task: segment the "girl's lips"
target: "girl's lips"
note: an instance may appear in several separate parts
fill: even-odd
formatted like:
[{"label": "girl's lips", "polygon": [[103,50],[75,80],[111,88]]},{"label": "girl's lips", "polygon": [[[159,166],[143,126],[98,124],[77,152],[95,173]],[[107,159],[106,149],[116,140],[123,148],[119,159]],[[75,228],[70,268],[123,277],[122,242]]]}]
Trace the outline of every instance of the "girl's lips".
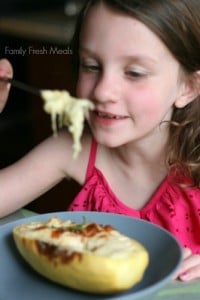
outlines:
[{"label": "girl's lips", "polygon": [[117,119],[115,120],[124,119],[128,117],[126,116],[118,115],[108,112],[99,111],[95,110],[94,112],[98,117],[108,119]]},{"label": "girl's lips", "polygon": [[107,112],[101,112],[96,110],[94,111],[93,112],[93,116],[95,120],[96,121],[104,125],[111,125],[119,122],[120,121],[124,120],[128,118],[127,116],[117,115]]}]

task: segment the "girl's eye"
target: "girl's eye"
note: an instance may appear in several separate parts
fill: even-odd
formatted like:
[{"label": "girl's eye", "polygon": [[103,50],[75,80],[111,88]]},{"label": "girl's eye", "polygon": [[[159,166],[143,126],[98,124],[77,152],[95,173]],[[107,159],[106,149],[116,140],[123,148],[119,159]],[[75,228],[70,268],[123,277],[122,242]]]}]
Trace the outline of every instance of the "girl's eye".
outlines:
[{"label": "girl's eye", "polygon": [[93,64],[89,64],[81,63],[80,66],[81,70],[85,71],[86,72],[98,72],[100,71],[100,67],[97,65]]},{"label": "girl's eye", "polygon": [[131,78],[135,79],[139,79],[145,76],[146,76],[146,74],[142,72],[138,71],[130,70],[131,71],[127,71],[126,74]]}]

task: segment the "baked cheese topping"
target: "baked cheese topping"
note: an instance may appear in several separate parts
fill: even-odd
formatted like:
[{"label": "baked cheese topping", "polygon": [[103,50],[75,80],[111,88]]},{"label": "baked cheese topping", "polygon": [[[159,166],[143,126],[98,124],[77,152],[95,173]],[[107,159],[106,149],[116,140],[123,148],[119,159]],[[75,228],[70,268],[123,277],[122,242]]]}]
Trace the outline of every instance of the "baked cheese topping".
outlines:
[{"label": "baked cheese topping", "polygon": [[113,228],[109,225],[99,225],[95,223],[85,223],[79,224],[69,221],[64,222],[57,218],[52,218],[46,222],[34,222],[22,225],[20,225],[18,233],[25,238],[35,240],[41,245],[49,245],[58,247],[59,251],[67,251],[68,255],[72,255],[74,253],[89,253],[116,258],[125,257],[134,251],[136,247],[132,239],[122,234]]},{"label": "baked cheese topping", "polygon": [[79,99],[71,96],[68,91],[64,90],[63,91],[57,90],[42,90],[41,95],[44,101],[44,111],[51,115],[52,131],[56,136],[58,128],[62,128],[63,126],[67,126],[73,138],[73,156],[75,159],[81,150],[81,146],[80,139],[83,131],[85,118],[87,117],[88,111],[94,109],[94,104],[90,101],[86,99]]}]

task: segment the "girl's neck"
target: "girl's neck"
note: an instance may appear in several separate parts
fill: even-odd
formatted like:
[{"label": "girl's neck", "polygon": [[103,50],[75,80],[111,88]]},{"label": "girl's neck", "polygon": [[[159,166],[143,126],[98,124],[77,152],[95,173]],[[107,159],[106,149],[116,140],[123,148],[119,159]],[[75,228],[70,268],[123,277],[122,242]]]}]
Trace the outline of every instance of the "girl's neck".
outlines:
[{"label": "girl's neck", "polygon": [[147,167],[148,168],[152,168],[152,166],[160,165],[164,166],[165,164],[167,148],[167,143],[163,141],[158,143],[152,143],[151,145],[139,143],[134,143],[127,144],[117,148],[109,149],[111,156],[115,159],[120,163],[129,169],[136,168],[139,166]]},{"label": "girl's neck", "polygon": [[140,209],[145,206],[155,191],[167,175],[167,169],[165,165],[165,147],[158,149],[150,149],[153,151],[142,151],[138,148],[123,146],[123,147],[107,150],[108,152],[106,156],[107,158],[102,165],[97,165],[103,173],[115,195],[126,205],[135,209]]}]

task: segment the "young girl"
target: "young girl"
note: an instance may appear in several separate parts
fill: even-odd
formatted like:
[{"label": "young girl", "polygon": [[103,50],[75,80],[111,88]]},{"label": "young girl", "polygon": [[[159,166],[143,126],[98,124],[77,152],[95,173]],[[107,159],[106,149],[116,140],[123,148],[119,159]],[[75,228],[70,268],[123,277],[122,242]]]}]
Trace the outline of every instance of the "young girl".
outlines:
[{"label": "young girl", "polygon": [[200,143],[200,84],[200,0],[136,0],[132,1],[124,0],[92,0],[87,2],[78,24],[74,40],[75,50],[74,54],[78,59],[78,72],[77,97],[92,99],[96,109],[90,113],[88,120],[91,130],[84,133],[82,139],[83,150],[76,160],[72,159],[72,142],[70,134],[66,131],[60,132],[57,138],[50,137],[18,162],[0,172],[0,216],[5,215],[23,206],[51,188],[65,177],[71,177],[84,186],[70,206],[68,210],[90,210],[119,213],[144,219],[162,226],[174,234],[183,246],[184,260],[178,275],[181,280],[189,280],[200,277]]}]

